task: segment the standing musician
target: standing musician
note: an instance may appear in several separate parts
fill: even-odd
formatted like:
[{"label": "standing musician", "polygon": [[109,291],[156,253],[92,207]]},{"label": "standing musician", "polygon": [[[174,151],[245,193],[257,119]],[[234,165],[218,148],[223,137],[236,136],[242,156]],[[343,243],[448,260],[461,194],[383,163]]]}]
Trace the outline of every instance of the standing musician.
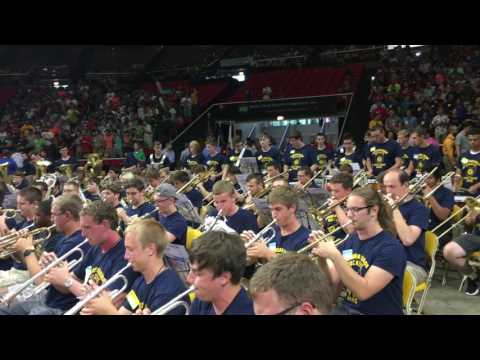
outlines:
[{"label": "standing musician", "polygon": [[212,191],[214,200],[214,205],[216,209],[211,210],[208,216],[216,216],[220,210],[222,211],[221,215],[227,219],[227,225],[239,234],[246,230],[251,230],[257,233],[258,229],[256,218],[254,214],[247,210],[241,209],[236,203],[237,196],[236,195],[235,189],[232,183],[224,180],[221,180],[214,184]]},{"label": "standing musician", "polygon": [[272,140],[271,136],[267,134],[263,134],[260,138],[260,148],[255,155],[257,161],[258,167],[262,174],[268,173],[268,166],[272,164],[281,164],[281,154],[276,148],[272,146]]},{"label": "standing musician", "polygon": [[467,286],[465,292],[465,294],[473,296],[480,294],[480,279],[479,275],[474,268],[470,266],[467,260],[471,254],[480,250],[480,216],[477,208],[473,209],[470,209],[465,220],[466,225],[474,230],[470,233],[464,234],[445,245],[443,249],[443,254],[448,263],[450,264],[464,275],[467,276]]},{"label": "standing musician", "polygon": [[408,130],[406,129],[400,129],[397,133],[397,141],[400,146],[402,163],[403,168],[407,169],[412,159],[412,152],[413,148],[410,144],[409,139],[410,141],[410,134]]},{"label": "standing musician", "polygon": [[153,168],[157,170],[164,167],[170,167],[175,164],[171,164],[169,159],[165,151],[162,150],[162,143],[159,141],[154,141],[153,148],[153,152],[148,156],[147,161],[147,165],[149,165]]},{"label": "standing musician", "polygon": [[461,154],[457,162],[455,182],[455,192],[459,192],[460,188],[466,189],[474,196],[480,195],[480,128],[470,128],[466,134],[470,144],[470,150]]},{"label": "standing musician", "polygon": [[132,217],[140,217],[146,214],[153,212],[155,208],[153,204],[145,201],[144,194],[144,189],[145,189],[143,181],[139,177],[135,177],[127,182],[124,187],[126,191],[127,199],[129,205],[127,209],[119,208],[116,209],[116,212],[121,220],[123,221],[123,224],[129,224]]},{"label": "standing musician", "polygon": [[295,131],[293,135],[290,138],[291,149],[285,153],[284,166],[284,171],[288,171],[290,167],[293,170],[289,172],[289,181],[292,182],[297,181],[297,171],[303,166],[312,166],[315,162],[315,156],[314,151],[311,146],[303,144],[301,132]]},{"label": "standing musician", "polygon": [[349,165],[353,167],[353,163],[357,165],[359,169],[363,168],[363,158],[361,153],[356,149],[355,144],[353,137],[350,133],[346,133],[343,137],[343,145],[339,148],[335,154],[334,159],[335,157],[334,163],[336,168],[340,169],[342,165]]},{"label": "standing musician", "polygon": [[189,147],[189,154],[182,164],[181,163],[181,168],[183,169],[192,170],[192,167],[196,165],[204,165],[205,163],[205,159],[202,153],[200,145],[198,141],[195,140],[190,142]]},{"label": "standing musician", "polygon": [[408,166],[407,173],[412,176],[415,172],[418,175],[424,174],[427,168],[433,168],[440,165],[442,158],[440,151],[436,146],[427,143],[428,133],[425,128],[419,127],[412,132],[410,137],[411,141],[414,146],[411,151],[411,159]]},{"label": "standing musician", "polygon": [[111,182],[104,184],[103,188],[101,192],[101,197],[103,201],[112,205],[115,209],[122,208],[123,208],[121,201],[122,187],[120,183],[118,182]]},{"label": "standing musician", "polygon": [[368,149],[368,155],[366,159],[366,167],[370,176],[376,176],[382,171],[390,169],[399,168],[402,166],[401,151],[400,147],[398,143],[385,137],[385,129],[381,126],[376,126],[370,130],[370,135],[374,140]]},{"label": "standing musician", "polygon": [[222,232],[211,231],[204,234],[194,241],[189,255],[190,263],[190,271],[187,279],[188,283],[195,286],[196,297],[192,304],[190,311],[190,315],[254,315],[253,304],[246,290],[239,284],[244,272],[246,264],[246,252],[244,243],[239,235]]},{"label": "standing musician", "polygon": [[311,167],[313,172],[321,171],[325,171],[326,168],[330,169],[333,161],[334,156],[334,152],[332,148],[327,147],[327,136],[323,133],[318,133],[315,138],[315,146],[314,150],[315,158],[315,163]]},{"label": "standing musician", "polygon": [[[128,315],[133,314],[142,315],[150,313],[168,302],[173,298],[186,290],[185,286],[175,271],[168,267],[163,260],[164,253],[169,243],[165,229],[162,225],[152,219],[141,219],[128,226],[125,232],[125,258],[132,266],[134,271],[141,274],[134,281],[121,307],[118,309],[105,291],[90,301],[81,311],[81,315]],[[168,315],[180,315],[184,313],[178,308],[171,311]],[[184,300],[189,302],[188,296]]]},{"label": "standing musician", "polygon": [[[407,266],[414,276],[418,285],[427,279],[426,267],[425,242],[425,232],[428,228],[429,219],[428,216],[428,210],[423,204],[416,200],[413,196],[409,195],[400,205],[393,210],[393,219],[398,237],[403,245],[407,256]],[[409,193],[409,177],[407,173],[399,169],[395,169],[387,171],[383,179],[385,187],[386,193],[391,195],[389,200],[398,200]]]},{"label": "standing musician", "polygon": [[252,297],[256,315],[327,315],[333,307],[333,289],[326,274],[306,255],[294,253],[287,253],[282,256],[276,257],[256,271],[249,284],[249,291]]},{"label": "standing musician", "polygon": [[[28,238],[22,239],[18,249],[25,248],[24,253],[24,260],[31,276],[39,273],[41,269],[58,257],[62,256],[85,240],[80,225],[80,214],[83,204],[80,198],[74,195],[62,195],[54,200],[52,206],[52,217],[58,231],[64,235],[58,240],[52,252],[44,252],[39,260],[34,256],[33,247]],[[20,302],[14,306],[9,308],[0,307],[0,315],[28,315],[26,314],[37,315],[43,314],[56,315],[61,314],[76,302],[76,298],[66,290],[69,286],[59,287],[51,286],[36,299],[30,299]],[[47,275],[44,275],[37,280],[36,285],[46,281]],[[90,247],[86,245],[81,248],[85,253]],[[71,285],[70,281],[64,281],[63,285]],[[70,261],[74,259],[76,255],[72,255],[68,260]]]},{"label": "standing musician", "polygon": [[[17,223],[14,218],[5,220],[7,227],[14,230],[14,232],[20,231],[25,228],[30,227],[34,224],[34,218],[39,204],[42,200],[41,193],[38,189],[31,187],[21,190],[17,195],[17,207],[23,220]],[[0,260],[2,269],[0,272],[0,288],[2,288],[28,280],[29,275],[25,264],[21,261],[13,261],[9,258]]]},{"label": "standing musician", "polygon": [[[230,167],[235,166],[236,163],[241,153],[243,148],[245,145],[242,141],[240,137],[235,137],[233,140],[233,149],[229,149],[228,156],[228,163]],[[253,157],[252,153],[249,149],[245,149],[243,156],[244,158],[249,157]]]},{"label": "standing musician", "polygon": [[[441,183],[442,179],[440,168],[436,168],[438,169],[429,176],[426,180],[426,185],[423,191],[424,198],[429,211],[429,221],[428,230],[433,229],[449,217],[455,204],[453,191],[442,185],[432,194],[428,194]],[[447,234],[440,239],[442,247],[447,242],[451,240],[451,237]],[[449,221],[440,228],[442,232],[450,227],[452,221]],[[428,173],[433,170],[428,168],[424,171]]]},{"label": "standing musician", "polygon": [[318,187],[315,182],[316,181],[310,181],[314,175],[313,171],[309,168],[309,167],[305,166],[299,169],[297,173],[298,181],[295,185],[296,188],[300,189],[304,189],[304,187],[309,181],[310,183],[307,188],[318,188]]},{"label": "standing musician", "polygon": [[335,287],[346,289],[341,293],[342,300],[335,309],[335,313],[359,314],[403,314],[402,294],[403,278],[406,262],[406,257],[404,249],[395,237],[395,226],[392,222],[392,216],[390,208],[376,191],[369,186],[353,190],[347,200],[347,215],[353,221],[354,231],[344,243],[337,248],[333,242],[320,242],[312,251],[314,255],[327,260],[330,278]]},{"label": "standing musician", "polygon": [[52,166],[55,171],[59,171],[58,170],[61,165],[71,165],[72,167],[72,171],[76,169],[78,165],[78,162],[76,158],[69,155],[69,151],[67,146],[64,146],[59,149],[60,154],[60,159],[54,162]]},{"label": "standing musician", "polygon": [[214,183],[218,179],[222,177],[222,171],[226,170],[227,164],[227,160],[222,154],[217,151],[217,146],[216,142],[212,140],[208,140],[206,144],[207,154],[205,158],[205,163],[208,171],[213,171],[216,175],[209,177]]},{"label": "standing musician", "polygon": [[[193,186],[189,188],[182,192],[190,201],[194,205],[192,206],[196,207],[199,212],[203,204],[203,199],[204,197],[201,192]],[[186,171],[179,170],[173,172],[171,176],[171,180],[177,191],[190,181],[190,177]]]},{"label": "standing musician", "polygon": [[[275,231],[275,236],[269,244],[266,244],[262,241],[258,241],[246,250],[249,258],[257,259],[270,260],[278,254],[282,254],[288,251],[297,251],[306,246],[310,231],[298,220],[296,213],[298,206],[298,196],[297,192],[290,188],[284,187],[275,187],[268,196],[268,203],[272,214],[272,218],[276,220],[276,224],[272,226]],[[250,232],[243,232],[242,236],[246,242],[250,241],[254,235]]]}]

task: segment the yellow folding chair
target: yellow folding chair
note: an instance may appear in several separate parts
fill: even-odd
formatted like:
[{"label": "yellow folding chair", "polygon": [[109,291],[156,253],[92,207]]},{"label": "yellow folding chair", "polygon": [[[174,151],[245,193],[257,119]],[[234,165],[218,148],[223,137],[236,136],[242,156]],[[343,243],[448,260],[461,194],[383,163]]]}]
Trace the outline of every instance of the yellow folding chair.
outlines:
[{"label": "yellow folding chair", "polygon": [[439,242],[437,236],[433,233],[428,230],[425,234],[425,251],[427,258],[430,263],[430,270],[428,274],[427,278],[423,283],[417,284],[415,289],[415,293],[423,292],[419,306],[416,314],[421,314],[422,312],[428,291],[431,286],[431,284],[436,264],[435,255],[437,251],[439,246]]},{"label": "yellow folding chair", "polygon": [[[479,268],[480,270],[480,250],[469,255],[467,260],[469,265],[473,268],[477,269],[477,273]],[[459,289],[458,287],[458,292],[461,292],[468,277],[469,276],[464,275],[460,284]]]},{"label": "yellow folding chair", "polygon": [[187,227],[186,240],[186,248],[187,250],[191,249],[193,241],[201,235],[202,235],[202,232],[199,230],[189,226]]},{"label": "yellow folding chair", "polygon": [[403,306],[405,310],[405,314],[407,315],[411,315],[412,313],[411,305],[415,294],[416,284],[415,278],[411,272],[409,270],[405,269],[405,271],[403,281],[403,287],[402,294],[403,302]]},{"label": "yellow folding chair", "polygon": [[[443,263],[443,265],[442,286],[445,287],[447,283],[447,277],[449,269],[449,263],[443,258],[443,254],[440,252],[439,256]],[[461,212],[457,212],[461,209],[458,205],[454,205],[453,209],[452,210],[452,214],[457,213],[457,215],[451,219],[452,223],[452,224],[458,222],[463,217],[463,213]],[[452,230],[452,238],[455,238],[457,234],[453,232],[457,230],[453,229]]]}]

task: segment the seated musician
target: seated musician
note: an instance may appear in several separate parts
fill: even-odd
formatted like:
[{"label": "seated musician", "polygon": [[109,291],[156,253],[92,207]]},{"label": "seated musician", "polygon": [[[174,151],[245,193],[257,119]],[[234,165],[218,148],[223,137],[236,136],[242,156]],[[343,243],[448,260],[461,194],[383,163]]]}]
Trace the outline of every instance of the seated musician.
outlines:
[{"label": "seated musician", "polygon": [[480,195],[480,128],[471,128],[466,133],[470,146],[470,150],[461,154],[458,159],[456,168],[455,187],[455,192],[459,192],[461,187],[466,190],[473,196],[477,196]]},{"label": "seated musician", "polygon": [[304,166],[299,169],[297,173],[298,178],[298,182],[295,185],[295,187],[301,189],[305,189],[305,184],[309,183],[307,187],[308,188],[318,188],[318,187],[315,183],[315,181],[310,181],[314,175],[312,170],[307,166]]},{"label": "seated musician", "polygon": [[40,190],[42,194],[42,200],[49,200],[51,199],[47,199],[46,194],[47,196],[48,189],[48,185],[44,182],[37,180],[32,183],[32,187],[34,187]]},{"label": "seated musician", "polygon": [[465,223],[468,227],[473,228],[473,231],[462,235],[446,244],[443,249],[443,255],[448,262],[450,264],[464,275],[467,276],[467,284],[465,294],[473,296],[480,294],[480,278],[475,269],[468,264],[468,259],[471,254],[480,250],[480,216],[478,211],[478,207],[475,208],[470,209],[465,219]]},{"label": "seated musician", "polygon": [[[440,167],[433,174],[426,179],[426,186],[423,190],[424,199],[426,200],[426,204],[429,210],[429,221],[428,230],[433,229],[449,217],[455,204],[454,195],[453,191],[440,184],[442,179]],[[448,234],[439,239],[443,247],[451,238]],[[449,220],[445,225],[442,226],[437,234],[439,234],[450,227],[451,223]],[[440,185],[440,187],[432,194],[430,194],[432,189]],[[427,167],[426,172],[428,173],[433,170]],[[426,195],[430,195],[427,198]]]},{"label": "seated musician", "polygon": [[94,201],[99,200],[101,199],[101,195],[100,190],[97,183],[96,182],[93,178],[88,178],[85,180],[86,190],[84,193],[85,198],[90,201]]},{"label": "seated musician", "polygon": [[247,194],[244,199],[244,207],[247,207],[249,209],[254,209],[253,198],[259,198],[265,195],[263,179],[262,175],[258,173],[254,174],[249,174],[246,179]]},{"label": "seated musician", "polygon": [[237,196],[233,184],[227,181],[222,180],[215,183],[212,190],[213,194],[215,208],[209,212],[209,216],[216,216],[219,210],[223,210],[221,215],[227,219],[227,225],[239,234],[246,230],[258,231],[256,216],[249,211],[240,208],[236,203]]},{"label": "seated musician", "polygon": [[103,187],[101,193],[101,197],[103,201],[112,205],[115,209],[119,208],[123,208],[121,201],[122,188],[120,183],[118,181],[116,182],[109,182],[103,185]]},{"label": "seated musician", "polygon": [[127,199],[129,205],[126,210],[122,208],[117,208],[116,211],[123,224],[129,224],[132,218],[136,217],[140,217],[147,214],[151,213],[155,210],[155,206],[151,203],[145,201],[144,194],[145,187],[143,181],[139,177],[135,177],[127,182],[124,187],[126,191]]},{"label": "seated musician", "polygon": [[12,176],[12,184],[15,188],[17,190],[21,190],[28,187],[29,186],[29,182],[28,181],[25,177],[25,172],[21,170],[16,170]]},{"label": "seated musician", "polygon": [[282,177],[280,178],[278,178],[272,181],[272,189],[282,186],[286,187],[290,187],[288,180]]},{"label": "seated musician", "polygon": [[78,162],[76,158],[72,156],[69,155],[69,150],[67,145],[61,147],[59,151],[60,153],[60,159],[56,161],[52,164],[52,170],[57,171],[58,171],[60,166],[63,165],[71,165],[72,167],[72,171],[76,169],[78,166]]},{"label": "seated musician", "polygon": [[[418,285],[425,280],[427,277],[426,267],[425,240],[425,232],[428,228],[428,209],[421,203],[409,194],[393,211],[393,219],[398,237],[403,245],[407,256],[407,266],[414,276]],[[390,194],[390,200],[397,201],[409,193],[409,176],[406,172],[399,169],[386,171],[383,181],[387,194]]]},{"label": "seated musician", "polygon": [[189,154],[180,166],[181,166],[182,169],[192,170],[193,167],[197,165],[204,165],[205,163],[205,159],[201,151],[201,149],[200,145],[198,141],[195,140],[190,142],[189,147]]},{"label": "seated musician", "polygon": [[189,253],[190,269],[187,280],[189,284],[194,285],[196,297],[192,304],[190,311],[190,315],[254,315],[253,304],[246,290],[239,284],[246,265],[246,252],[244,243],[239,235],[222,232],[211,231],[204,234],[194,241]]},{"label": "seated musician", "polygon": [[162,183],[162,177],[160,174],[159,170],[155,168],[148,168],[145,173],[145,177],[149,184],[147,193],[154,189]]},{"label": "seated musician", "polygon": [[395,226],[391,221],[392,215],[389,207],[377,192],[370,187],[363,187],[352,192],[347,201],[347,216],[352,220],[355,231],[337,248],[333,241],[321,242],[312,250],[313,254],[327,260],[327,264],[331,281],[338,289],[344,289],[341,295],[342,299],[333,313],[340,314],[394,314],[398,315],[403,314],[402,291],[406,259],[405,250],[395,237]]},{"label": "seated musician", "polygon": [[[278,254],[282,254],[288,251],[296,251],[306,246],[310,231],[298,220],[296,213],[298,206],[298,195],[296,191],[290,188],[284,187],[275,187],[268,196],[268,202],[272,214],[272,218],[276,220],[276,224],[272,226],[275,231],[275,236],[269,244],[266,244],[262,241],[258,241],[250,246],[247,250],[247,254],[249,258],[255,259],[270,260]],[[254,235],[250,232],[246,232],[241,234],[246,242],[250,241]]]},{"label": "seated musician", "polygon": [[249,285],[249,291],[252,297],[256,315],[327,315],[333,307],[333,289],[326,274],[307,255],[292,253],[287,253],[282,256],[276,257],[260,268],[251,279]]},{"label": "seated musician", "polygon": [[[10,230],[10,234],[32,226],[34,222],[34,218],[38,204],[42,201],[41,192],[37,189],[32,187],[28,187],[17,193],[17,207],[23,220],[17,222],[15,218],[5,219],[5,224]],[[28,279],[28,273],[25,265],[17,260],[13,261],[11,258],[8,258],[0,260],[0,267],[3,271],[0,271],[0,288],[6,287],[18,283],[20,283]]]},{"label": "seated musician", "polygon": [[63,186],[62,196],[63,195],[75,195],[80,196],[80,185],[77,181],[73,180],[68,180],[70,181],[65,182]]},{"label": "seated musician", "polygon": [[167,182],[170,174],[170,168],[166,167],[165,168],[161,168],[159,171],[160,179],[161,182]]},{"label": "seated musician", "polygon": [[[125,232],[125,258],[132,266],[134,271],[142,274],[135,279],[127,296],[120,308],[116,307],[108,294],[104,292],[89,302],[81,311],[81,315],[126,315],[135,314],[140,315],[149,314],[187,289],[175,271],[168,267],[163,260],[164,253],[168,245],[167,235],[164,227],[152,219],[142,219],[134,222],[128,226]],[[171,311],[168,315],[180,315],[184,312],[178,308]],[[188,295],[185,300],[189,302]]]},{"label": "seated musician", "polygon": [[[209,178],[203,182],[199,183],[196,188],[200,191],[204,198],[210,195],[211,191],[212,191],[213,185],[214,183],[216,183]],[[196,165],[191,168],[192,176],[194,176],[198,174],[204,174],[208,171],[206,166],[204,165]]]},{"label": "seated musician", "polygon": [[354,171],[353,170],[352,166],[348,164],[341,164],[339,168],[339,172],[348,175],[353,176]]},{"label": "seated musician", "polygon": [[268,163],[266,166],[266,171],[267,175],[264,181],[266,183],[270,181],[272,181],[268,179],[277,178],[278,178],[281,173],[282,168],[280,164],[278,163]]},{"label": "seated musician", "polygon": [[[202,193],[193,186],[189,188],[182,192],[190,201],[193,205],[199,212],[203,204],[203,197]],[[186,171],[179,170],[172,173],[170,178],[177,191],[190,181],[190,177]]]},{"label": "seated musician", "polygon": [[[45,251],[39,261],[32,250],[33,246],[30,238],[22,238],[18,245],[20,251],[24,247],[24,260],[31,276],[37,274],[49,263],[57,257],[61,257],[73,248],[79,245],[84,239],[80,225],[80,215],[83,205],[81,199],[77,196],[62,195],[53,201],[51,211],[53,219],[57,229],[63,236],[56,243],[52,252]],[[0,315],[14,314],[23,315],[51,314],[52,315],[61,314],[76,302],[76,297],[67,294],[69,292],[62,292],[51,286],[46,292],[41,293],[39,297],[20,302],[14,306],[7,308],[0,308]],[[37,278],[36,285],[38,285],[46,279],[46,275]],[[89,245],[87,244],[81,248],[85,252],[89,249]],[[71,261],[78,256],[72,255],[68,260]],[[64,281],[62,284],[67,285],[71,284]]]}]

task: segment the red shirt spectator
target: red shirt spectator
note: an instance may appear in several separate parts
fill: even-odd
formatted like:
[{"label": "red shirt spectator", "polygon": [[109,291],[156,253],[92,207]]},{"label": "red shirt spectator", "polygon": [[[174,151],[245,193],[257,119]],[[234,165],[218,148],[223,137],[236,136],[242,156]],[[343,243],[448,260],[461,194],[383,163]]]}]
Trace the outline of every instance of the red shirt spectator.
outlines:
[{"label": "red shirt spectator", "polygon": [[80,142],[82,151],[83,154],[87,154],[92,153],[93,149],[93,140],[91,136],[87,134],[85,134],[80,138]]}]

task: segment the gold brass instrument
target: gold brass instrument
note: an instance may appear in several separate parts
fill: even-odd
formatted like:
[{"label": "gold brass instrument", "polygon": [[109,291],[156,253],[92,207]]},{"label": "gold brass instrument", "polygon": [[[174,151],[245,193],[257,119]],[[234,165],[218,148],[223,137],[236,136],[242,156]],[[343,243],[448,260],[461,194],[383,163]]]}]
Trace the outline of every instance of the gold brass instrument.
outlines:
[{"label": "gold brass instrument", "polygon": [[358,171],[353,178],[353,187],[351,188],[354,188],[358,186],[363,186],[367,184],[368,180],[368,172],[363,169],[359,171]]},{"label": "gold brass instrument", "polygon": [[442,186],[447,182],[450,181],[455,174],[455,173],[453,170],[442,177],[440,183],[431,190],[428,194],[424,195],[425,199],[426,198],[430,197],[434,193]]},{"label": "gold brass instrument", "polygon": [[[0,208],[0,215],[5,215],[6,220],[7,219],[11,219],[15,217],[20,211],[21,210],[11,209],[6,209]],[[1,239],[0,241],[1,243]]]},{"label": "gold brass instrument", "polygon": [[192,285],[191,287],[182,293],[173,298],[173,299],[162,306],[150,314],[153,315],[165,315],[174,309],[180,306],[184,307],[186,311],[185,315],[189,315],[189,306],[187,302],[180,300],[183,298],[188,295],[192,292],[196,290],[196,288]]},{"label": "gold brass instrument", "polygon": [[[58,266],[77,251],[80,255],[79,259],[72,260],[68,264],[68,268],[70,272],[75,266],[76,266],[83,261],[84,253],[81,247],[88,243],[88,239],[84,239],[81,243],[76,246],[54,261],[49,264],[39,272],[26,281],[18,288],[14,291],[8,293],[0,299],[0,302],[4,304],[8,304],[17,296],[22,293],[39,279],[49,272],[52,268]],[[35,287],[33,291],[27,298],[38,294],[49,287],[51,283],[43,282]]]},{"label": "gold brass instrument", "polygon": [[316,178],[320,176],[321,175],[326,174],[326,172],[328,169],[327,167],[325,170],[321,170],[315,173],[312,177],[312,178],[307,181],[300,189],[300,190],[304,190],[314,182]]},{"label": "gold brass instrument", "polygon": [[34,163],[34,166],[36,170],[35,178],[37,179],[41,179],[42,178],[46,175],[48,174],[48,167],[53,163],[47,160],[39,160]]},{"label": "gold brass instrument", "polygon": [[102,159],[100,154],[96,153],[92,153],[87,155],[87,161],[85,165],[85,172],[90,175],[96,178],[101,177],[102,175],[103,163],[103,159]]},{"label": "gold brass instrument", "polygon": [[[447,218],[433,229],[430,231],[435,233],[437,231],[445,224],[449,221],[454,218],[459,214],[461,214],[467,207],[469,211],[475,211],[480,212],[480,195],[475,198],[473,197],[467,197],[465,200],[465,205],[461,208],[456,211]],[[445,231],[438,235],[438,240],[444,236],[456,227],[465,221],[468,216],[468,212],[467,215],[462,216],[462,218],[457,221],[453,224],[447,229]]]},{"label": "gold brass instrument", "polygon": [[[56,225],[50,225],[52,226],[39,228],[26,232],[21,230],[12,234],[7,235],[1,238],[0,239],[0,247],[2,250],[0,253],[0,259],[8,258],[7,257],[16,253],[15,249],[13,248],[19,238],[23,237],[34,236],[41,234],[45,232],[45,236],[38,239],[34,239],[33,243],[37,253],[38,253],[41,248],[42,244],[51,237],[51,233],[55,226]],[[35,224],[31,224],[28,228],[34,225]]]},{"label": "gold brass instrument", "polygon": [[281,178],[288,174],[293,169],[289,169],[286,171],[281,173],[270,178],[266,178],[264,181],[265,186],[267,186],[267,184],[272,182],[272,184],[274,180]]},{"label": "gold brass instrument", "polygon": [[126,277],[122,273],[133,266],[129,263],[111,277],[103,284],[88,294],[80,301],[62,315],[74,315],[78,313],[86,304],[100,294],[100,293],[119,280],[123,280],[123,286],[119,289],[113,290],[110,294],[111,300],[114,301],[121,293],[125,291],[128,286],[128,281]]},{"label": "gold brass instrument", "polygon": [[[327,241],[333,234],[351,224],[352,224],[352,220],[348,220],[344,225],[340,225],[330,232],[320,237],[316,237],[316,239],[308,245],[297,251],[297,253],[303,253],[311,249],[321,242],[323,241]],[[349,234],[344,238],[335,240],[334,243],[337,247],[338,246],[347,240]]]},{"label": "gold brass instrument", "polygon": [[58,171],[63,175],[69,179],[72,179],[73,175],[73,168],[72,164],[63,164],[58,167]]},{"label": "gold brass instrument", "polygon": [[[267,244],[272,241],[275,237],[276,236],[276,232],[273,226],[276,224],[277,220],[275,219],[271,222],[260,231],[249,241],[245,244],[245,247],[248,248],[250,247],[259,240],[263,241],[266,245]],[[264,236],[269,232],[270,231],[272,232],[271,236],[265,238]]]},{"label": "gold brass instrument", "polygon": [[321,223],[326,216],[338,206],[345,202],[348,198],[348,195],[339,200],[333,201],[327,201],[321,206],[317,208],[311,207],[309,210],[315,220],[319,223]]},{"label": "gold brass instrument", "polygon": [[196,174],[186,183],[179,189],[177,190],[177,194],[182,194],[183,192],[187,192],[187,189],[195,188],[196,186],[202,182],[208,181],[207,180],[212,176],[219,175],[215,173],[215,168],[210,170],[202,173]]},{"label": "gold brass instrument", "polygon": [[0,181],[4,181],[6,183],[11,183],[11,180],[9,176],[8,175],[8,163],[4,163],[0,164]]}]

